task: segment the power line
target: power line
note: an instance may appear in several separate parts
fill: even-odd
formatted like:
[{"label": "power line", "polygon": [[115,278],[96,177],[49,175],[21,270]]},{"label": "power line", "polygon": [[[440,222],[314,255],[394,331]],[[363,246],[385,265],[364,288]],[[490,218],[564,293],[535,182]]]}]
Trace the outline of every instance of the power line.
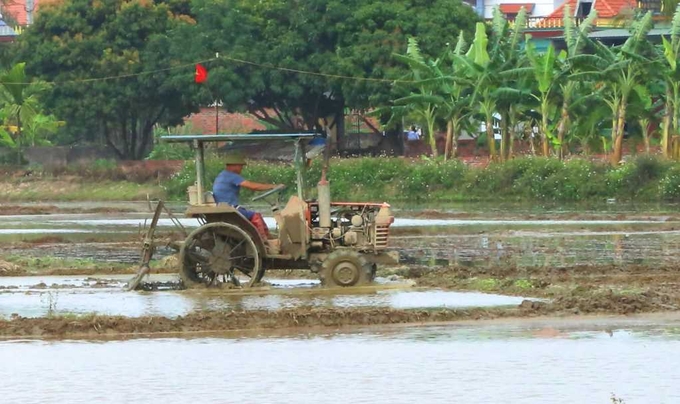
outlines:
[{"label": "power line", "polygon": [[[43,83],[54,85],[85,83],[98,82],[122,79],[154,74],[169,71],[193,67],[197,64],[208,64],[221,59],[234,62],[272,70],[282,71],[291,73],[308,75],[335,79],[359,81],[383,83],[414,83],[415,81],[409,80],[360,77],[325,73],[282,67],[273,65],[254,62],[238,58],[220,55],[214,58],[174,66],[165,68],[140,72],[102,77],[87,78],[58,81],[43,81]],[[33,83],[11,82],[10,84],[15,84],[28,85]]]},{"label": "power line", "polygon": [[282,67],[276,66],[269,64],[263,64],[227,56],[219,58],[235,62],[254,66],[264,68],[288,72],[300,74],[312,75],[329,78],[353,80],[358,81],[377,82],[392,83],[399,82],[412,83],[415,81],[405,80],[398,80],[378,78],[360,77],[322,73]]},{"label": "power line", "polygon": [[[41,81],[44,83],[54,85],[95,82],[113,80],[135,77],[152,74],[168,71],[182,69],[189,67],[193,67],[197,64],[207,64],[218,59],[212,58],[196,62],[183,64],[165,68],[135,73],[124,74],[111,76],[77,79],[58,81]],[[30,82],[26,83],[20,82],[7,82],[7,84],[17,84],[26,85],[33,84]]]}]

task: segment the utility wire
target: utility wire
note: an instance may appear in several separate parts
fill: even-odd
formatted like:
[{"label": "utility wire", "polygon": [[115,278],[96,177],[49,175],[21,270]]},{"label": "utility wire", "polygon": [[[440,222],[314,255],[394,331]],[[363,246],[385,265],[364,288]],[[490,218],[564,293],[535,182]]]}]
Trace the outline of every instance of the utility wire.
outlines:
[{"label": "utility wire", "polygon": [[[415,81],[409,80],[362,77],[357,77],[344,75],[330,74],[276,66],[269,64],[264,64],[227,56],[221,56],[196,62],[188,63],[170,67],[142,72],[100,77],[76,79],[60,81],[41,81],[44,83],[52,85],[98,82],[150,75],[157,73],[193,67],[197,64],[208,64],[216,61],[220,59],[267,69],[299,74],[315,76],[336,79],[370,82],[395,83],[399,82],[404,83],[415,83]],[[6,83],[11,84],[28,85],[33,83],[11,82]]]}]

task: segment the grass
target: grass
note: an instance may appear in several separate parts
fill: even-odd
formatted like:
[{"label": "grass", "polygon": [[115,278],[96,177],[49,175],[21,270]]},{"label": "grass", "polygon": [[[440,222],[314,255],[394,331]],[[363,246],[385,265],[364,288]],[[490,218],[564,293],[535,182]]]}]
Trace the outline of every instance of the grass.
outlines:
[{"label": "grass", "polygon": [[151,198],[165,198],[165,192],[159,185],[150,183],[141,184],[123,181],[83,181],[70,179],[48,178],[42,178],[37,180],[6,180],[0,184],[4,191],[0,195],[0,201],[7,202],[74,201],[123,201],[146,200],[147,195]]},{"label": "grass", "polygon": [[527,279],[517,279],[513,284],[514,287],[520,289],[525,289],[523,290],[535,288],[531,280]]},{"label": "grass", "polygon": [[472,289],[484,291],[489,291],[498,290],[500,286],[500,280],[493,278],[472,278],[470,280],[469,287]]}]

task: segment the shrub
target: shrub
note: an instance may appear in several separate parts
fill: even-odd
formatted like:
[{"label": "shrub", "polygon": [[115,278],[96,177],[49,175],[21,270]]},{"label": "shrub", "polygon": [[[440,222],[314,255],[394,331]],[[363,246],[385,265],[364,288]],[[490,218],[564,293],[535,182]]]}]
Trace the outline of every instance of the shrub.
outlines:
[{"label": "shrub", "polygon": [[611,170],[607,176],[608,185],[617,195],[623,198],[628,198],[649,199],[657,196],[658,186],[658,182],[666,173],[670,167],[669,163],[659,158],[653,156],[643,155],[616,168]]},{"label": "shrub", "polygon": [[672,201],[676,202],[680,201],[680,166],[676,165],[669,169],[664,176],[659,182],[658,187],[661,198],[668,201]]},{"label": "shrub", "polygon": [[[524,157],[501,163],[494,163],[485,168],[470,168],[460,161],[421,161],[398,158],[368,158],[332,159],[328,174],[333,199],[348,201],[372,201],[445,202],[455,200],[529,200],[569,202],[603,199],[615,196],[625,199],[649,199],[660,195],[669,200],[680,200],[680,166],[675,167],[662,160],[643,156],[614,169],[606,164],[577,159],[564,162],[553,158]],[[291,163],[250,162],[243,174],[254,182],[281,183],[289,185],[288,194],[295,193],[295,169]],[[187,162],[182,170],[165,183],[166,192],[173,197],[183,199],[187,188],[195,179],[194,162]],[[315,188],[321,174],[322,163],[317,159],[305,173],[306,195],[313,198],[316,194]],[[220,158],[209,158],[206,163],[206,189],[210,189],[213,180],[223,168]]]}]

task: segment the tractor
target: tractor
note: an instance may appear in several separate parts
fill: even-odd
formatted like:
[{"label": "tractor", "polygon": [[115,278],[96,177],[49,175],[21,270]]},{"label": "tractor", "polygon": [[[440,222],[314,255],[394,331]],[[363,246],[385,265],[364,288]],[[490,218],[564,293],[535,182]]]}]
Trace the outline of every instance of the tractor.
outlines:
[{"label": "tractor", "polygon": [[[398,264],[398,252],[387,252],[390,226],[395,220],[387,203],[331,202],[329,182],[327,176],[329,161],[329,148],[322,145],[324,162],[316,199],[305,199],[304,172],[309,157],[308,145],[324,138],[314,133],[293,134],[190,135],[162,136],[161,142],[191,142],[195,151],[196,181],[188,190],[188,206],[185,217],[196,219],[201,226],[194,229],[179,246],[180,264],[180,276],[185,286],[206,285],[229,282],[242,287],[252,287],[259,284],[268,270],[279,269],[308,269],[317,274],[323,285],[333,287],[346,287],[370,283],[374,280],[378,264]],[[212,193],[204,190],[204,144],[211,142],[226,143],[223,149],[238,148],[239,142],[261,142],[264,147],[275,141],[293,142],[294,148],[293,162],[296,168],[296,192],[281,207],[283,185],[255,196],[251,201],[265,201],[269,203],[277,228],[269,239],[265,239],[247,219],[233,206],[215,203]],[[144,251],[153,250],[147,237]],[[148,273],[148,258],[142,266]],[[154,218],[157,224],[160,206]]]}]

